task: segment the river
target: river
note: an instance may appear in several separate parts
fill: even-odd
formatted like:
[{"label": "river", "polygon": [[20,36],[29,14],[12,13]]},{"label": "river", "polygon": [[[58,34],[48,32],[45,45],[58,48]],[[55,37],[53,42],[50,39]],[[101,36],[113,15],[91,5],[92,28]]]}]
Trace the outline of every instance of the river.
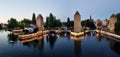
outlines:
[{"label": "river", "polygon": [[104,37],[99,37],[95,35],[88,35],[83,37],[82,35],[80,38],[78,38],[67,36],[61,36],[53,37],[45,36],[42,38],[38,40],[22,42],[18,40],[18,37],[11,35],[12,34],[8,31],[1,30],[0,33],[0,57],[120,57],[120,42],[115,41],[111,39]]}]

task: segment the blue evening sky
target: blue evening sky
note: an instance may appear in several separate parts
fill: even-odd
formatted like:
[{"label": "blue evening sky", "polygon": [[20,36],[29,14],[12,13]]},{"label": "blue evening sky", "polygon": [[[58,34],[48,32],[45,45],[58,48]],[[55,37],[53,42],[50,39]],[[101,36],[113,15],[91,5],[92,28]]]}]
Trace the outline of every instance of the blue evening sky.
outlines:
[{"label": "blue evening sky", "polygon": [[88,18],[89,18],[90,14],[92,17],[92,18],[96,20],[99,19],[103,20],[107,18],[108,18],[108,20],[111,15],[112,14],[114,13],[115,14],[120,12],[120,0],[0,0],[0,24],[1,22],[6,23],[8,19],[10,19],[12,17],[16,18],[19,21],[23,19],[23,18],[27,18],[31,19],[32,18],[32,14],[35,13],[37,17],[38,14],[42,14],[43,18],[44,16],[44,22],[46,18],[47,15],[48,17],[50,13],[54,13],[52,14],[55,15],[57,19],[61,19],[61,21],[65,21],[67,20],[67,16],[68,18],[69,16],[72,21],[74,17],[73,17],[76,11],[80,11],[79,12],[81,15],[81,19],[84,20]]}]

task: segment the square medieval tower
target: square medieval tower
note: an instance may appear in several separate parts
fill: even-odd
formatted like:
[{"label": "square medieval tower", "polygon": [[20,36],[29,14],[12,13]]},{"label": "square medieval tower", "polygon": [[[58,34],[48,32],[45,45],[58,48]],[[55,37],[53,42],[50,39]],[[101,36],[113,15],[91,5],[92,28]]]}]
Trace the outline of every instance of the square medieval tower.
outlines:
[{"label": "square medieval tower", "polygon": [[77,10],[74,16],[74,32],[80,32],[81,30],[81,16]]},{"label": "square medieval tower", "polygon": [[41,14],[39,14],[36,19],[36,24],[38,28],[40,31],[43,30],[44,30],[44,23],[43,18]]}]

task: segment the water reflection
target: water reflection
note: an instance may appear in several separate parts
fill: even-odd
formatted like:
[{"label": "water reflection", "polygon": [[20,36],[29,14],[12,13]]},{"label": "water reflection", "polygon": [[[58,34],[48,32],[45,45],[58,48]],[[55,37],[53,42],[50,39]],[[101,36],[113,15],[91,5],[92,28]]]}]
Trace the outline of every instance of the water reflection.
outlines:
[{"label": "water reflection", "polygon": [[[116,57],[120,55],[120,42],[117,42],[113,40],[109,40],[109,42],[104,36],[104,38],[100,36],[102,35],[97,34],[99,35],[96,34],[96,36],[92,35],[92,34],[79,37],[67,36],[55,35],[57,36],[53,37],[48,36],[48,35],[43,37],[41,36],[29,39],[17,41],[18,39],[17,37],[11,34],[8,34],[8,31],[5,35],[4,33],[5,37],[7,35],[8,43],[10,43],[10,44],[2,45],[2,44],[7,42],[2,41],[4,42],[0,41],[3,43],[0,43],[2,52],[1,50],[0,54],[4,55],[5,55],[4,57],[7,55],[9,56],[10,55],[12,57],[16,57],[14,56],[19,57],[19,56],[23,57],[21,56],[28,57],[60,57],[58,56],[63,57],[100,57],[98,56],[103,57],[110,57],[108,56],[114,57],[112,56]],[[11,45],[9,48],[9,45],[12,44],[18,43],[16,42],[20,43],[16,45],[11,47]],[[1,36],[3,33],[2,31]],[[3,39],[7,40],[5,38]],[[3,56],[0,55],[0,56],[1,57]],[[110,41],[110,46],[109,44]],[[86,38],[88,39],[85,39]],[[4,50],[6,51],[3,51]]]},{"label": "water reflection", "polygon": [[110,40],[110,46],[113,51],[119,54],[120,54],[120,42],[114,41],[115,40]]},{"label": "water reflection", "polygon": [[8,35],[8,43],[12,44],[16,44],[17,42],[17,36],[15,36],[11,33],[9,34]]},{"label": "water reflection", "polygon": [[81,40],[74,40],[74,48],[75,54],[76,56],[80,56],[81,50]]},{"label": "water reflection", "polygon": [[41,51],[43,51],[44,47],[44,39],[42,37],[41,39],[32,41],[30,42],[24,42],[23,45],[26,46],[30,47],[37,48]]},{"label": "water reflection", "polygon": [[47,36],[46,39],[49,44],[50,44],[50,48],[53,49],[57,38],[57,36],[53,37],[51,36]]},{"label": "water reflection", "polygon": [[98,42],[101,42],[104,38],[102,34],[99,33],[95,35]]}]

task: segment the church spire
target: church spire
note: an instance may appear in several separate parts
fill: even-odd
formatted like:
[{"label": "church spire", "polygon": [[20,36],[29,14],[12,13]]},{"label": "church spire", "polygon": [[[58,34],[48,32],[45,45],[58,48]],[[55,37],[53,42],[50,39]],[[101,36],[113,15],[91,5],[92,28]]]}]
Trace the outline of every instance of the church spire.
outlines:
[{"label": "church spire", "polygon": [[88,20],[92,21],[92,17],[90,13],[90,19]]},{"label": "church spire", "polygon": [[90,14],[90,20],[92,20],[92,16]]}]

